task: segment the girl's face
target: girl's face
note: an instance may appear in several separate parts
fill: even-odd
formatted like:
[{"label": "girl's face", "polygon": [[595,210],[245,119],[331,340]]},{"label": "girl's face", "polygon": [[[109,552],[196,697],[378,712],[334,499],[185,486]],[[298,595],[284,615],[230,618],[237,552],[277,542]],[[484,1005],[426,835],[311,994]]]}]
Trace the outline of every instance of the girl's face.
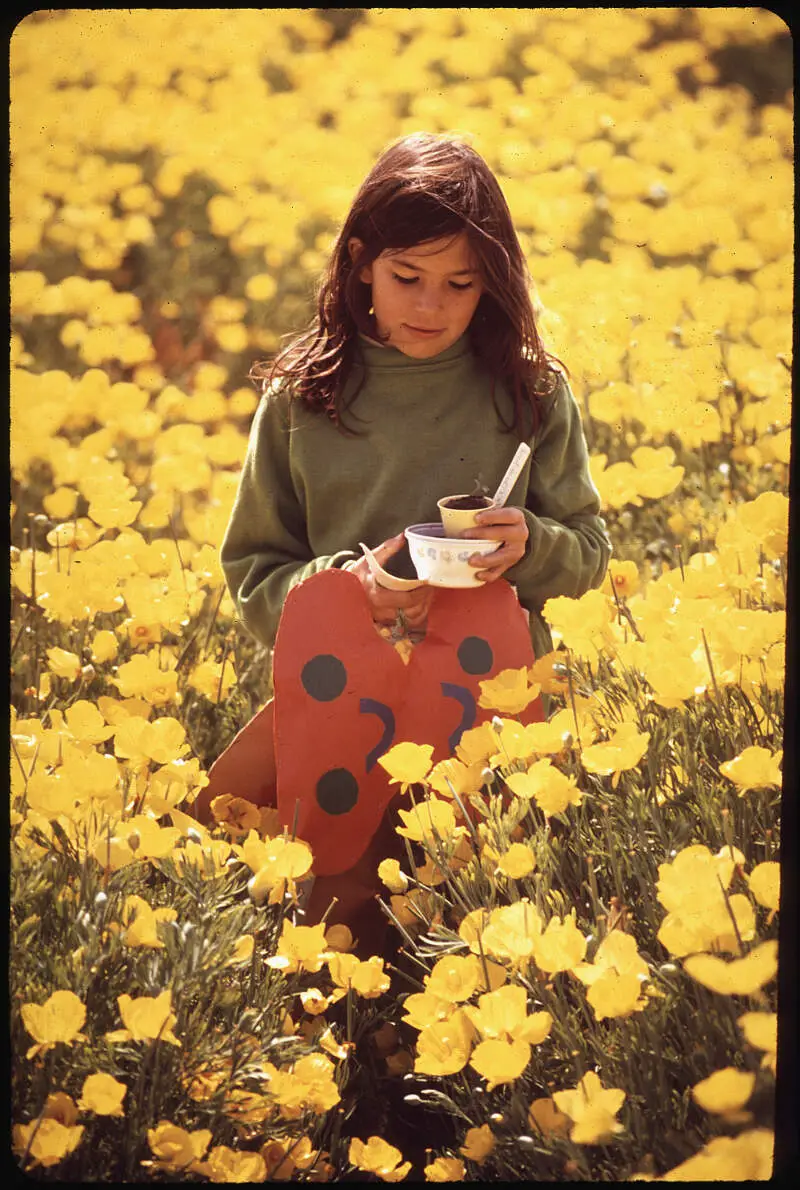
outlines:
[{"label": "girl's face", "polygon": [[[390,345],[411,358],[424,359],[434,357],[448,348],[467,330],[484,289],[465,233],[457,235],[435,240],[407,249],[385,250],[369,265],[359,271],[360,280],[372,286],[372,304],[379,334]],[[359,240],[351,239],[349,247],[354,258],[360,246]]]}]

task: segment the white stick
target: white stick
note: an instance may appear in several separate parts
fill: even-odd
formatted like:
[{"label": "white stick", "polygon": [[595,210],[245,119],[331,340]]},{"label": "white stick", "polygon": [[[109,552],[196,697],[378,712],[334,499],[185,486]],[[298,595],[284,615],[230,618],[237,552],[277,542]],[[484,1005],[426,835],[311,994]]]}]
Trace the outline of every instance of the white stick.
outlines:
[{"label": "white stick", "polygon": [[514,456],[493,497],[494,506],[503,507],[531,451],[530,447],[525,443],[521,443]]}]

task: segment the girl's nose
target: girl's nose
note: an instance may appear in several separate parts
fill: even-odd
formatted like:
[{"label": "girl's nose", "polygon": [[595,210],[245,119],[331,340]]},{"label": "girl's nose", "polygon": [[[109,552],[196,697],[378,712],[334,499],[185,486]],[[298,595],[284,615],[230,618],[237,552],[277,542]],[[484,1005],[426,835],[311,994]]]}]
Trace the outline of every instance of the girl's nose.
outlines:
[{"label": "girl's nose", "polygon": [[421,311],[435,311],[441,308],[442,302],[441,296],[437,288],[431,287],[424,287],[420,286],[417,295],[416,307]]}]

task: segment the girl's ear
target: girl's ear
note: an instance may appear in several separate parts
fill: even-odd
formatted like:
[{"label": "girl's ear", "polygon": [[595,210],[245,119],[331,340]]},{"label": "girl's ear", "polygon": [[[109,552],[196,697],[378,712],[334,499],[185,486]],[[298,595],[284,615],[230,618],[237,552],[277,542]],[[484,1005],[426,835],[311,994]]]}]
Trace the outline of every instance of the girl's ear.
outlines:
[{"label": "girl's ear", "polygon": [[[348,250],[352,261],[355,262],[359,255],[363,247],[363,242],[356,237],[351,237],[348,241]],[[358,271],[359,280],[367,284],[371,284],[373,279],[372,266],[362,266]]]}]

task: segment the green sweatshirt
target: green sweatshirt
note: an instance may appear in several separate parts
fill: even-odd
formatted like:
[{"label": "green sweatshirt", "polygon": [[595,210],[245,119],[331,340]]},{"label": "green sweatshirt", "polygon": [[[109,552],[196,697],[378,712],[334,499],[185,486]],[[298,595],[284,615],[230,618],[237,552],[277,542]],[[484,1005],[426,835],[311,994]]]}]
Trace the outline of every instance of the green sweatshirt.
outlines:
[{"label": "green sweatshirt", "polygon": [[[263,397],[255,414],[237,494],[221,549],[221,564],[239,615],[252,634],[265,645],[273,644],[283,603],[292,587],[317,572],[361,557],[360,541],[373,548],[412,524],[438,521],[437,500],[445,495],[471,492],[478,476],[491,491],[499,483],[519,443],[518,434],[504,431],[491,398],[491,379],[479,370],[466,335],[432,359],[417,360],[361,337],[359,346],[367,381],[351,408],[350,419],[362,436],[345,436],[329,419],[279,390]],[[524,557],[503,575],[515,586],[521,604],[530,611],[532,643],[537,657],[553,648],[549,632],[539,613],[546,599],[562,595],[577,597],[601,583],[611,554],[597,494],[588,472],[588,455],[578,407],[564,378],[547,401],[539,429],[529,441],[532,452],[506,504],[523,508],[530,535]],[[497,396],[507,422],[511,422],[511,399],[499,384]],[[393,572],[416,578],[406,549],[404,566],[391,565]],[[347,394],[352,391],[361,373],[349,377]]]}]

